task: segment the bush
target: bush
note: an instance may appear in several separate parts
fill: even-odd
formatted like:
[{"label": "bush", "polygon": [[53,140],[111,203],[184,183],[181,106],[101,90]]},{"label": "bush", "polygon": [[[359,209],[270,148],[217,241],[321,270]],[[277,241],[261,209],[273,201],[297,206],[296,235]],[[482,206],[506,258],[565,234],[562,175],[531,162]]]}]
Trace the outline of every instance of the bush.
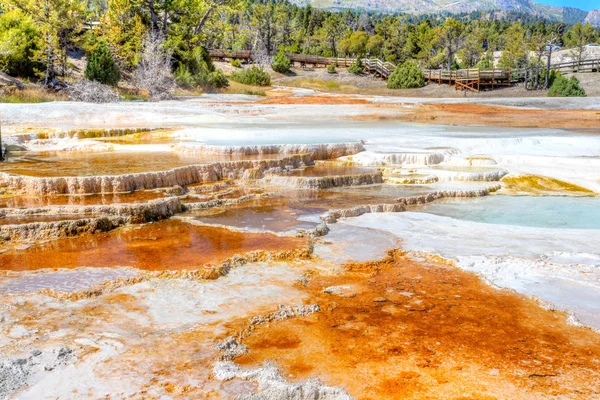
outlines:
[{"label": "bush", "polygon": [[106,85],[115,86],[120,79],[120,73],[116,63],[107,45],[101,42],[89,56],[87,62],[84,73],[86,80],[95,81]]},{"label": "bush", "polygon": [[208,77],[208,83],[212,86],[216,88],[223,88],[228,87],[229,83],[227,78],[221,70],[216,70],[212,72],[211,72]]},{"label": "bush", "polygon": [[563,76],[558,76],[554,81],[548,92],[548,97],[585,97],[585,90],[579,85],[579,80],[575,77],[567,78]]},{"label": "bush", "polygon": [[361,58],[357,58],[355,62],[347,68],[350,73],[358,75],[363,73],[364,71],[364,67],[360,59]]},{"label": "bush", "polygon": [[[562,77],[562,75],[559,71],[555,70],[550,70],[549,79],[549,87],[551,87],[554,83],[557,78]],[[540,77],[539,78],[541,82],[545,82],[546,72],[546,68],[543,68],[540,73]]]},{"label": "bush", "polygon": [[104,103],[115,102],[119,98],[117,91],[107,85],[94,81],[83,79],[68,87],[67,89],[69,96],[72,100],[93,103]]},{"label": "bush", "polygon": [[191,89],[192,88],[201,87],[208,88],[206,87],[222,88],[227,87],[229,83],[227,78],[221,70],[216,70],[209,72],[202,70],[195,75],[191,73],[185,65],[180,65],[174,74],[176,83],[179,87]]},{"label": "bush", "polygon": [[180,65],[176,71],[174,75],[176,83],[179,87],[186,88],[192,88],[196,86],[196,80],[194,77],[185,65]]},{"label": "bush", "polygon": [[415,62],[407,61],[397,66],[396,68],[388,78],[387,87],[391,89],[402,89],[423,87],[425,84],[425,78],[422,70]]},{"label": "bush", "polygon": [[239,71],[235,71],[230,74],[230,79],[239,83],[250,85],[265,86],[270,85],[270,77],[268,73],[261,67],[253,66],[245,70]]},{"label": "bush", "polygon": [[336,68],[334,64],[329,64],[327,68],[327,72],[330,74],[335,74],[336,72]]},{"label": "bush", "polygon": [[237,59],[232,59],[230,64],[232,64],[230,65],[237,68],[241,68],[242,67],[241,62]]},{"label": "bush", "polygon": [[290,71],[291,63],[290,59],[287,57],[283,51],[280,51],[273,59],[271,66],[274,71],[284,74],[289,72]]}]

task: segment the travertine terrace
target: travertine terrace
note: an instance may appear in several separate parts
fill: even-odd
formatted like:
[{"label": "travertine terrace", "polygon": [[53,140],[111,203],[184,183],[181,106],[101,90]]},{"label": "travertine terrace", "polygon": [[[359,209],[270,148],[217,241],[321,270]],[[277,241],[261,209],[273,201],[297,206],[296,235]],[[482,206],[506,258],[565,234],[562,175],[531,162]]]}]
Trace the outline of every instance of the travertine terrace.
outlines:
[{"label": "travertine terrace", "polygon": [[[193,99],[152,103],[0,105],[7,161],[0,164],[0,399],[390,399],[463,399],[600,398],[600,201],[600,104],[595,100],[524,100],[526,109],[508,100],[434,100],[328,95],[302,90],[276,89],[266,99],[247,95],[208,95]],[[547,123],[525,124],[527,114]],[[482,119],[465,120],[467,112]]]}]

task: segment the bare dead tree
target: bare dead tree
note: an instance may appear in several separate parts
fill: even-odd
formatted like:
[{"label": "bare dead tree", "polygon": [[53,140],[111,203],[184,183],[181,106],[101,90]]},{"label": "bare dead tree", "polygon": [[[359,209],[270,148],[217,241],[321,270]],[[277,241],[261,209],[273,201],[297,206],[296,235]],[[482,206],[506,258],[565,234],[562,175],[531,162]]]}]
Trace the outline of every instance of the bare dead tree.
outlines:
[{"label": "bare dead tree", "polygon": [[551,63],[552,54],[554,45],[555,47],[559,41],[560,36],[555,32],[550,35],[548,40],[546,50],[547,48],[547,58],[545,76],[545,81],[544,88],[549,90],[550,85]]},{"label": "bare dead tree", "polygon": [[70,98],[75,101],[94,103],[106,103],[118,101],[118,92],[110,86],[99,83],[100,82],[83,79],[72,85],[70,85],[67,89]]},{"label": "bare dead tree", "polygon": [[268,52],[261,42],[257,40],[253,46],[252,55],[252,62],[259,66],[265,67],[270,65],[272,61],[272,57],[268,53]]},{"label": "bare dead tree", "polygon": [[167,99],[171,97],[176,85],[171,69],[172,61],[172,54],[164,45],[164,36],[150,33],[145,37],[144,47],[138,67],[134,77],[138,88],[148,91],[152,98],[158,100]]}]

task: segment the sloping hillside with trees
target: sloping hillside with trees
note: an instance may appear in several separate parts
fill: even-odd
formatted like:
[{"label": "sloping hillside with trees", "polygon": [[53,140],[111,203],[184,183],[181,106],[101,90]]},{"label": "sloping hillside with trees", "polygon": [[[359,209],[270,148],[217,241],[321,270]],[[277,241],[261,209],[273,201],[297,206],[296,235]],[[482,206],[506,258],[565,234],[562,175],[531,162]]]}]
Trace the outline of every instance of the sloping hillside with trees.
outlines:
[{"label": "sloping hillside with trees", "polygon": [[[495,62],[499,67],[515,68],[527,66],[543,69],[548,50],[563,46],[572,47],[574,59],[586,59],[588,44],[598,41],[600,30],[587,23],[570,25],[560,22],[550,22],[520,15],[478,12],[451,17],[438,15],[389,15],[351,11],[335,12],[283,2],[254,2],[230,0],[91,0],[44,0],[42,6],[38,0],[4,0],[0,16],[0,68],[5,74],[55,90],[66,90],[80,79],[100,84],[105,92],[114,86],[158,98],[170,97],[177,86],[201,90],[227,87],[227,77],[214,66],[206,49],[252,50],[255,60],[261,69],[272,64],[281,72],[287,72],[286,60],[272,58],[285,52],[338,57],[376,57],[399,65],[409,61],[422,68],[486,68],[494,65],[494,52],[502,51],[502,57]],[[86,60],[87,65],[78,66],[74,60]]]}]

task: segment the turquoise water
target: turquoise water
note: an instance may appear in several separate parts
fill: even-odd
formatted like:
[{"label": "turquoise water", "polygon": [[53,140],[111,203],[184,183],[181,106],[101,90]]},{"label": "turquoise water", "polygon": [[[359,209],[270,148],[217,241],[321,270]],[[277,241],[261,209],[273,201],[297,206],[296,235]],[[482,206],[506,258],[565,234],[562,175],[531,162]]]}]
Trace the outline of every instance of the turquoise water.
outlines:
[{"label": "turquoise water", "polygon": [[512,196],[495,195],[480,198],[464,200],[454,200],[431,204],[424,207],[423,211],[433,214],[459,219],[485,223],[533,227],[573,229],[600,229],[600,197],[573,197],[541,196],[537,197],[527,196]]}]

